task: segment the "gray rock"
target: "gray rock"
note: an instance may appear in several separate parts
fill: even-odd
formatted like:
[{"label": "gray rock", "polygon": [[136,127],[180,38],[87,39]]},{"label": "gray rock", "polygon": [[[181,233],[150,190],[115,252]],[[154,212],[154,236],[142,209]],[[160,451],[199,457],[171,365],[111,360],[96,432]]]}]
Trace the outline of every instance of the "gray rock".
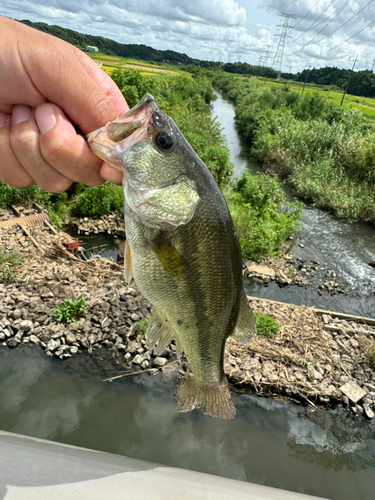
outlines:
[{"label": "gray rock", "polygon": [[33,328],[33,322],[29,320],[25,320],[21,321],[19,326],[21,330],[25,330],[23,331],[27,332]]},{"label": "gray rock", "polygon": [[371,419],[374,417],[374,413],[369,404],[363,404],[363,408],[365,417],[370,420]]},{"label": "gray rock", "polygon": [[[51,336],[49,332],[45,331],[43,331],[40,335],[39,333],[39,338],[41,341],[46,343],[50,341],[51,340]],[[35,331],[34,333],[36,333]]]},{"label": "gray rock", "polygon": [[136,364],[140,365],[145,361],[144,357],[138,354],[134,357],[134,358],[132,362],[134,363],[132,364]]},{"label": "gray rock", "polygon": [[6,338],[6,337],[5,333],[4,333],[0,331],[0,342],[5,340]]},{"label": "gray rock", "polygon": [[60,345],[60,341],[59,340],[55,340],[51,339],[47,344],[47,349],[52,352],[56,350]]},{"label": "gray rock", "polygon": [[130,359],[131,358],[131,354],[128,352],[127,352],[124,357],[124,358],[126,361]]},{"label": "gray rock", "polygon": [[343,392],[353,403],[357,403],[361,399],[367,394],[367,391],[366,391],[359,386],[356,382],[352,381],[349,381],[340,387],[341,392]]},{"label": "gray rock", "polygon": [[132,321],[136,322],[137,321],[141,318],[140,317],[138,314],[134,313],[132,313],[130,317],[131,317]]},{"label": "gray rock", "polygon": [[149,366],[149,362],[146,360],[144,360],[141,364],[141,368],[143,369],[147,369]]},{"label": "gray rock", "polygon": [[156,367],[160,367],[164,366],[167,362],[167,359],[163,357],[157,356],[153,361],[153,365]]},{"label": "gray rock", "polygon": [[9,348],[13,349],[13,348],[17,347],[18,343],[16,339],[14,338],[10,338],[6,343],[8,347]]},{"label": "gray rock", "polygon": [[73,333],[69,332],[65,335],[66,343],[69,345],[73,344],[76,340],[76,336]]},{"label": "gray rock", "polygon": [[20,318],[21,318],[21,311],[20,309],[16,309],[12,311],[9,314],[9,315],[12,319],[16,320]]},{"label": "gray rock", "polygon": [[39,338],[35,335],[30,335],[29,339],[31,343],[38,344],[41,342]]}]

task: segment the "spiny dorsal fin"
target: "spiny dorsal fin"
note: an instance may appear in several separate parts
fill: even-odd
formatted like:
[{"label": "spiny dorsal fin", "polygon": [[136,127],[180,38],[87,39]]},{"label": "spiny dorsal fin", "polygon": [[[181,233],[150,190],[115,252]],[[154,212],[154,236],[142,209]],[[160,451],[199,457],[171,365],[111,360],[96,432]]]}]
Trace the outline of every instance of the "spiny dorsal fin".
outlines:
[{"label": "spiny dorsal fin", "polygon": [[129,245],[128,240],[125,240],[124,259],[124,276],[125,282],[129,284],[131,281],[133,277],[132,265],[131,256],[130,246]]},{"label": "spiny dorsal fin", "polygon": [[147,347],[154,350],[154,354],[161,354],[165,347],[169,345],[174,338],[176,341],[176,352],[179,357],[182,351],[182,345],[174,329],[163,313],[155,311],[150,319],[146,333],[146,337]]},{"label": "spiny dorsal fin", "polygon": [[245,292],[243,291],[241,296],[241,300],[240,309],[237,321],[236,326],[232,334],[232,338],[241,344],[245,345],[249,344],[256,335],[257,331],[255,320],[253,313],[249,305]]},{"label": "spiny dorsal fin", "polygon": [[167,238],[162,232],[159,232],[155,238],[150,242],[150,244],[157,258],[162,266],[167,272],[170,276],[176,279],[182,280],[186,278],[187,270],[187,264],[183,257],[180,255]]}]

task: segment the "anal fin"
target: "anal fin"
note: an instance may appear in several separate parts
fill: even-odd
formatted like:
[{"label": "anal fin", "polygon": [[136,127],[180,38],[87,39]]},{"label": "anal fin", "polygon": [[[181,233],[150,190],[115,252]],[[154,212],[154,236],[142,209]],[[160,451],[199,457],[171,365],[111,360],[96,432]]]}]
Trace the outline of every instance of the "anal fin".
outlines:
[{"label": "anal fin", "polygon": [[251,309],[244,291],[242,291],[240,307],[239,313],[235,329],[231,336],[235,340],[239,343],[245,345],[249,344],[256,335],[257,331],[254,315]]},{"label": "anal fin", "polygon": [[130,247],[128,241],[129,240],[125,240],[124,259],[124,276],[125,282],[129,284],[133,278],[132,262],[131,258],[131,254]]},{"label": "anal fin", "polygon": [[204,414],[223,419],[230,419],[234,418],[236,411],[230,395],[228,386],[225,380],[217,385],[207,388],[201,387],[197,384],[193,374],[188,373],[183,379],[175,396],[178,402],[176,412],[187,412],[196,409],[201,409]]},{"label": "anal fin", "polygon": [[176,353],[179,357],[182,352],[182,345],[173,327],[167,320],[162,313],[155,311],[150,319],[146,333],[146,344],[149,349],[153,349],[154,354],[158,355],[162,353],[165,347],[169,345],[174,338],[176,341]]}]

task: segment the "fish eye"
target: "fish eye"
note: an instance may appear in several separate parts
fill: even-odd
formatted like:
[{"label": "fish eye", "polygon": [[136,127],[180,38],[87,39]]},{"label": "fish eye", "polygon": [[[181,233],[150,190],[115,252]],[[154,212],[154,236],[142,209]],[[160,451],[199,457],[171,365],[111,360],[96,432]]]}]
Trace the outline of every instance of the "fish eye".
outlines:
[{"label": "fish eye", "polygon": [[166,150],[171,148],[173,144],[173,140],[172,136],[167,133],[163,131],[156,135],[155,140],[155,142],[161,149]]}]

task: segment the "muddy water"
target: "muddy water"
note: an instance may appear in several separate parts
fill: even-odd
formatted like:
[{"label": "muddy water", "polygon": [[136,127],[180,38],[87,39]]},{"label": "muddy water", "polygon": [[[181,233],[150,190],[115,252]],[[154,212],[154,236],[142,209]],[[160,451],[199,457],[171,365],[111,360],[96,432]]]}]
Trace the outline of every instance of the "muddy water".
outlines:
[{"label": "muddy water", "polygon": [[[300,304],[347,313],[371,317],[375,317],[375,269],[367,264],[375,259],[375,229],[373,225],[360,223],[350,224],[343,220],[337,220],[325,211],[306,205],[303,211],[300,233],[295,241],[294,250],[295,255],[304,261],[318,261],[322,267],[332,269],[336,274],[336,280],[345,291],[345,295],[341,294],[330,294],[318,285],[323,285],[327,277],[323,268],[320,273],[320,280],[312,287],[287,286],[282,288],[272,282],[267,288],[258,282],[247,282],[247,292],[251,295],[291,303]],[[213,104],[213,113],[221,124],[230,149],[231,160],[234,165],[234,175],[239,176],[244,169],[253,174],[261,170],[259,164],[251,158],[249,148],[245,141],[240,137],[235,127],[234,118],[234,108],[230,101],[219,95],[217,99]],[[292,200],[295,195],[289,186],[283,185],[288,199]]]},{"label": "muddy water", "polygon": [[176,374],[142,375],[120,379],[111,383],[103,382],[104,378],[115,375],[112,364],[105,359],[111,353],[103,349],[103,359],[93,355],[81,354],[63,362],[46,356],[38,347],[25,345],[13,350],[0,347],[0,428],[5,430],[180,467],[310,494],[336,500],[372,500],[375,481],[375,449],[374,426],[361,419],[355,419],[345,412],[312,411],[290,403],[248,395],[232,395],[238,411],[235,420],[223,421],[208,417],[197,411],[176,415],[173,393],[177,384]]}]

